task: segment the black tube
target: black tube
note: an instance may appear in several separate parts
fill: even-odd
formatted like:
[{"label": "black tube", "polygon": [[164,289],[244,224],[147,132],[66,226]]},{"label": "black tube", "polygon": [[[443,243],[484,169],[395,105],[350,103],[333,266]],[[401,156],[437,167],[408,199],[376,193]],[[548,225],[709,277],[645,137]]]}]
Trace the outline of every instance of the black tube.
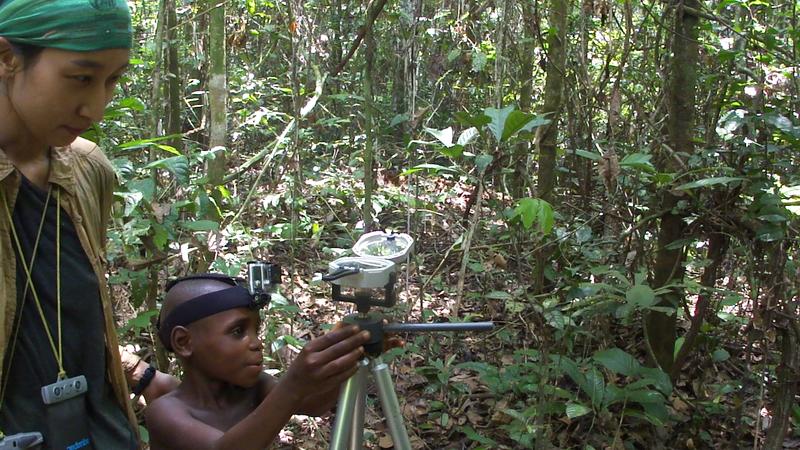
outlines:
[{"label": "black tube", "polygon": [[384,326],[384,331],[388,333],[414,332],[447,332],[470,331],[488,331],[494,328],[493,322],[462,322],[460,323],[391,323]]}]

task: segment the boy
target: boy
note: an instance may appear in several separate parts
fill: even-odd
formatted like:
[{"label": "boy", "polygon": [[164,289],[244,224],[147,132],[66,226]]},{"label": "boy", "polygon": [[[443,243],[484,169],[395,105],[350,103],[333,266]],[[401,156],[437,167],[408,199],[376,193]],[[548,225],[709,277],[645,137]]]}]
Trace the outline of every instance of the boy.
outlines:
[{"label": "boy", "polygon": [[262,344],[258,335],[260,314],[252,306],[250,293],[230,278],[212,273],[180,279],[169,285],[162,309],[159,336],[166,347],[174,352],[180,361],[184,371],[183,381],[177,389],[153,402],[145,411],[152,449],[263,449],[270,445],[293,414],[321,415],[332,408],[337,398],[339,385],[356,372],[357,363],[363,356],[363,345],[369,338],[369,333],[352,326],[338,328],[308,343],[279,381],[262,371]]}]

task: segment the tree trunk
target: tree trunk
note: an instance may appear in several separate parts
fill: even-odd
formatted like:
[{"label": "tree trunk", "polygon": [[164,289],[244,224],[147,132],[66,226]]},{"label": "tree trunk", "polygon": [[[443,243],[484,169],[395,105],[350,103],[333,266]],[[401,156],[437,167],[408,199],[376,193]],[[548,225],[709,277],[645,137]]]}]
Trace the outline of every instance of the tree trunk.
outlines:
[{"label": "tree trunk", "polygon": [[362,213],[364,224],[364,230],[368,232],[373,230],[372,197],[375,184],[374,161],[374,141],[375,137],[373,119],[373,92],[372,88],[373,80],[373,69],[375,57],[375,40],[373,34],[372,26],[367,26],[364,38],[365,44],[365,61],[363,87],[363,91],[365,106],[364,110],[365,130],[366,138],[364,152],[364,201]]},{"label": "tree trunk", "polygon": [[[166,8],[166,28],[167,50],[166,58],[167,74],[166,98],[168,99],[166,116],[167,120],[165,128],[167,135],[173,135],[180,134],[182,130],[181,114],[182,104],[180,66],[178,55],[178,51],[179,45],[177,37],[177,18],[175,0],[168,0]],[[181,139],[177,138],[170,141],[170,145],[178,149],[181,147]]]},{"label": "tree trunk", "polygon": [[[570,0],[551,0],[549,21],[550,28],[555,31],[548,34],[548,45],[546,79],[544,94],[544,103],[542,111],[551,121],[548,125],[541,127],[538,142],[539,163],[537,192],[538,197],[552,204],[554,194],[556,157],[558,134],[558,124],[562,103],[566,53],[565,40],[568,14],[571,4]],[[534,274],[534,282],[536,293],[544,292],[544,271],[552,253],[552,248],[545,246],[537,256],[537,264]]]},{"label": "tree trunk", "polygon": [[[226,147],[227,123],[226,111],[227,95],[226,60],[225,38],[226,34],[225,25],[225,2],[221,3],[216,0],[208,0],[209,10],[209,41],[208,66],[209,70],[208,81],[208,100],[209,148]],[[221,185],[225,174],[226,161],[225,152],[219,150],[214,158],[207,162],[207,171],[208,181],[211,186]]]},{"label": "tree trunk", "polygon": [[[674,32],[671,45],[672,57],[669,67],[666,98],[668,115],[666,122],[667,134],[671,154],[660,159],[660,172],[677,172],[680,168],[675,160],[680,154],[693,154],[694,107],[698,56],[698,18],[684,11],[682,5],[698,8],[698,0],[673,0],[672,4],[675,9]],[[684,265],[685,253],[682,247],[668,249],[669,245],[685,237],[684,214],[676,209],[680,198],[667,190],[661,196],[661,209],[667,211],[662,218],[657,241],[657,253],[653,271],[653,284],[655,289],[671,283],[681,283],[685,272]],[[674,348],[676,337],[676,315],[651,310],[645,317],[646,338],[655,361],[668,374],[672,369]],[[678,309],[684,300],[683,292],[679,289],[673,289],[667,294],[662,296],[658,306]]]}]

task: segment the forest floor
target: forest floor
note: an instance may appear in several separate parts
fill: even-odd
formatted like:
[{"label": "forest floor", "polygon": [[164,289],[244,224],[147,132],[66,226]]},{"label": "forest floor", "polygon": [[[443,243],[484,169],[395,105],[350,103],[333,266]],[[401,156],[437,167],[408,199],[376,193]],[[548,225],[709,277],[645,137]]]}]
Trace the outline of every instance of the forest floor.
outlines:
[{"label": "forest floor", "polygon": [[[671,418],[659,427],[620,408],[599,409],[581,417],[569,418],[563,409],[568,400],[557,398],[560,391],[580,392],[570,380],[558,373],[551,376],[546,396],[524,389],[498,395],[492,384],[512,383],[532,364],[545,364],[534,357],[543,350],[556,353],[568,349],[574,359],[614,345],[646,361],[641,327],[600,320],[581,324],[574,343],[552,342],[553,334],[535,299],[528,294],[533,269],[518,256],[523,252],[514,241],[489,209],[480,212],[483,218],[472,245],[466,276],[460,275],[463,253],[455,243],[467,228],[464,211],[470,189],[464,185],[456,190],[449,186],[450,200],[441,202],[431,195],[424,218],[413,226],[417,252],[408,265],[400,266],[397,288],[400,293],[396,307],[378,310],[395,322],[445,322],[458,310],[458,320],[492,320],[496,328],[489,332],[406,335],[406,346],[383,355],[389,363],[413,449],[530,448],[535,440],[538,448],[617,449],[721,449],[758,447],[769,424],[769,380],[755,381],[752,373],[764,360],[765,349],[754,344],[753,324],[739,323],[729,328],[717,327],[715,333],[740,333],[736,339],[726,337],[728,358],[695,357],[674,387],[672,395],[664,401]],[[275,248],[276,262],[284,266],[283,294],[296,308],[287,313],[277,309],[271,334],[307,340],[322,333],[349,312],[349,306],[331,301],[329,285],[311,283],[314,274],[325,271],[328,263],[336,257],[324,243],[313,240],[292,250]],[[281,434],[281,449],[327,449],[333,417],[315,418],[296,416]],[[373,385],[369,388],[365,432],[367,449],[388,449],[394,447]],[[300,351],[296,341],[282,338],[268,350],[268,365],[278,372]],[[381,226],[406,231],[406,210],[384,210]],[[497,368],[497,381],[483,377],[468,363],[484,363]],[[790,429],[784,448],[800,448],[800,433]],[[536,416],[535,411],[556,404],[561,407]],[[427,186],[426,192],[441,192],[442,186]],[[465,283],[459,300],[459,282]],[[147,336],[137,338],[146,346]],[[325,216],[324,211],[308,212]]]}]

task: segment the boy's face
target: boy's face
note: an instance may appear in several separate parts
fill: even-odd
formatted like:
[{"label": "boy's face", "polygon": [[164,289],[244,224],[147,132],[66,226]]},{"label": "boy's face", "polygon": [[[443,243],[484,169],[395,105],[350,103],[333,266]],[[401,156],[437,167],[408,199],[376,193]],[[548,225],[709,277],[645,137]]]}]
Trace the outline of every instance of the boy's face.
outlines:
[{"label": "boy's face", "polygon": [[26,63],[19,62],[17,71],[7,77],[7,93],[14,115],[11,119],[17,121],[19,138],[26,141],[48,146],[61,146],[68,145],[93,124],[102,120],[106,106],[111,99],[120,77],[128,67],[129,51],[125,49],[114,49],[90,52],[76,52],[47,48],[37,55],[34,60]]},{"label": "boy's face", "polygon": [[191,332],[193,349],[191,363],[196,369],[215,381],[222,381],[242,387],[251,387],[256,384],[262,371],[263,357],[263,346],[258,334],[260,319],[257,311],[246,308],[236,308],[220,312],[192,323],[188,328]]}]

